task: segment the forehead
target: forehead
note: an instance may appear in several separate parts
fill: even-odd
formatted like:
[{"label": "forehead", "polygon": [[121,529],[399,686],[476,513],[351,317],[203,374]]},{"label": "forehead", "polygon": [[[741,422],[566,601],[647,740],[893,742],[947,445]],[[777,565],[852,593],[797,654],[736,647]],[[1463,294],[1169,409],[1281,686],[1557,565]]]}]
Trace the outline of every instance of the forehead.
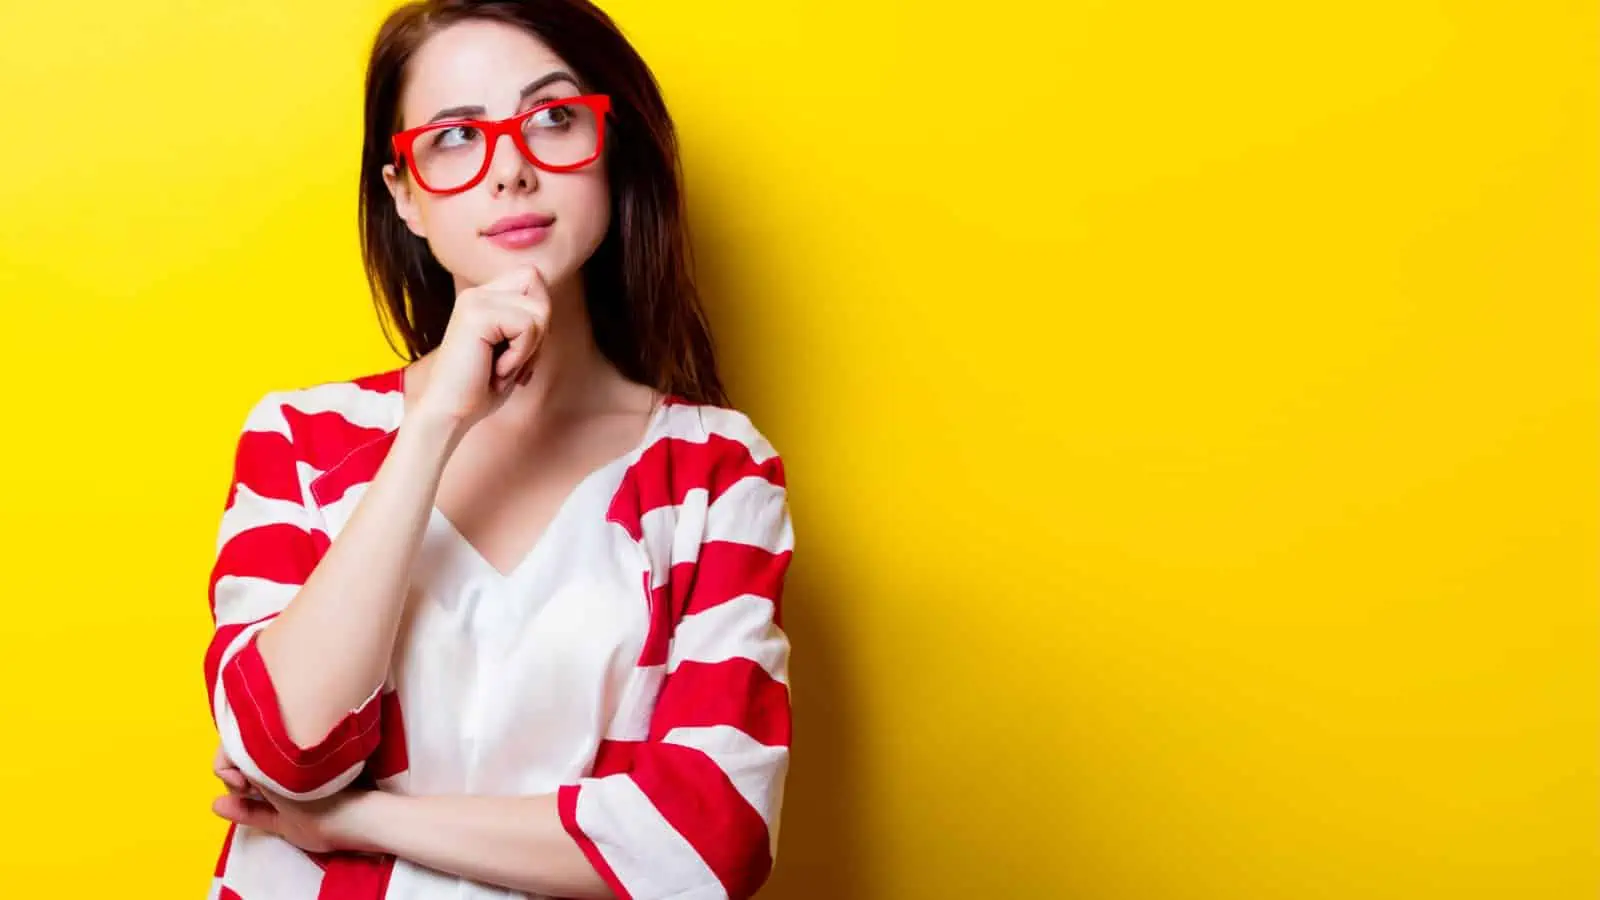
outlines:
[{"label": "forehead", "polygon": [[505,116],[515,113],[521,87],[550,72],[569,68],[541,39],[517,27],[493,21],[468,21],[450,25],[426,39],[410,61],[401,100],[402,127],[409,127],[425,121],[442,108],[465,105],[483,105],[491,116]]}]

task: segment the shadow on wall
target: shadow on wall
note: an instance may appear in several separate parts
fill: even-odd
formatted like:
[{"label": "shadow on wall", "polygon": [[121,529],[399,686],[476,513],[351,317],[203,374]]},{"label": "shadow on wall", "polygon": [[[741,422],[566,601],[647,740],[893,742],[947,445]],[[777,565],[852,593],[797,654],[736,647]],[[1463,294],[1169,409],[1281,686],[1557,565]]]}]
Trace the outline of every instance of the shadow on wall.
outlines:
[{"label": "shadow on wall", "polygon": [[829,562],[832,542],[806,515],[805,461],[784,450],[783,441],[762,424],[764,410],[805,408],[805,385],[796,383],[790,362],[803,358],[803,348],[784,345],[781,324],[761,315],[761,300],[770,290],[771,274],[764,275],[749,262],[757,257],[717,210],[737,210],[737,203],[711,201],[701,194],[690,207],[706,212],[691,222],[698,280],[713,326],[723,373],[735,405],[746,410],[777,444],[792,479],[791,506],[795,521],[797,551],[787,579],[783,601],[784,627],[792,642],[791,676],[794,723],[793,752],[785,790],[777,864],[760,900],[856,900],[867,896],[865,857],[870,848],[854,806],[860,792],[860,725],[856,700],[834,623],[836,611],[849,608],[848,589]]},{"label": "shadow on wall", "polygon": [[795,728],[791,765],[786,786],[777,865],[761,900],[854,900],[868,896],[864,883],[867,842],[853,803],[860,794],[857,706],[828,625],[827,609],[840,595],[819,560],[797,554],[784,597],[784,625],[794,646],[791,673]]}]

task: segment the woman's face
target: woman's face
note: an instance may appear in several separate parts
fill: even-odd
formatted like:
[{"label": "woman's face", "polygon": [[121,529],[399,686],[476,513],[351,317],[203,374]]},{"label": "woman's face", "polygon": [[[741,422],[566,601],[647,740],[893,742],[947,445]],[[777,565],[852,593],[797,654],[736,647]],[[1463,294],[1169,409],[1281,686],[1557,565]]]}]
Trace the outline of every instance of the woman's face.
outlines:
[{"label": "woman's face", "polygon": [[[398,211],[413,232],[426,239],[438,262],[455,276],[457,290],[484,283],[520,266],[535,264],[550,285],[560,285],[575,277],[605,236],[609,221],[609,192],[602,158],[574,172],[554,173],[533,166],[522,155],[507,134],[497,138],[490,166],[480,183],[457,194],[433,194],[417,185],[410,173],[388,165],[383,172]],[[401,99],[402,130],[417,127],[435,119],[497,119],[511,116],[544,101],[583,94],[576,74],[539,39],[516,27],[486,20],[454,24],[429,38],[412,58]],[[432,151],[439,166],[447,166],[451,154],[479,159],[486,138],[467,129],[423,135],[414,147],[419,160]],[[529,214],[553,218],[545,231],[492,234],[502,219]],[[559,126],[564,114],[534,114],[544,125]],[[571,134],[552,126],[551,134]]]}]

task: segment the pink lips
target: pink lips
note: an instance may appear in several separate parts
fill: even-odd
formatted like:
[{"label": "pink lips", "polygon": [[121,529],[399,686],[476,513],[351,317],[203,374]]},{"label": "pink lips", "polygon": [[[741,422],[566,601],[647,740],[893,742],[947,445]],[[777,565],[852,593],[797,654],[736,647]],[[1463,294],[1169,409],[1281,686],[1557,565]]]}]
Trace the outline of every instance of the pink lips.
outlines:
[{"label": "pink lips", "polygon": [[536,245],[547,237],[555,220],[553,216],[532,213],[502,218],[483,231],[484,236],[498,245],[508,249],[523,249]]}]

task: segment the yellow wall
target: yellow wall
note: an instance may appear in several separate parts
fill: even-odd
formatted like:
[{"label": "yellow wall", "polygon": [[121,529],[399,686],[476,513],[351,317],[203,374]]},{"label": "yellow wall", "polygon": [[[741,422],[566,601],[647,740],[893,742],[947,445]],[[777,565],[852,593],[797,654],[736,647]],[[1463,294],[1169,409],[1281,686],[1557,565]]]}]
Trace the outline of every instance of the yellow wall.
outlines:
[{"label": "yellow wall", "polygon": [[[620,0],[609,5],[657,69],[684,131],[700,254],[731,381],[789,461],[801,546],[789,600],[800,730],[774,898],[1593,898],[1600,886],[1600,617],[1596,608],[1600,431],[1597,16],[1593,3],[869,3],[858,0]],[[0,26],[0,311],[6,559],[0,632],[0,893],[7,897],[202,896],[222,825],[209,815],[211,740],[201,677],[207,567],[236,427],[261,391],[392,365],[364,297],[352,225],[362,55],[382,7],[371,3],[9,3]]]}]

